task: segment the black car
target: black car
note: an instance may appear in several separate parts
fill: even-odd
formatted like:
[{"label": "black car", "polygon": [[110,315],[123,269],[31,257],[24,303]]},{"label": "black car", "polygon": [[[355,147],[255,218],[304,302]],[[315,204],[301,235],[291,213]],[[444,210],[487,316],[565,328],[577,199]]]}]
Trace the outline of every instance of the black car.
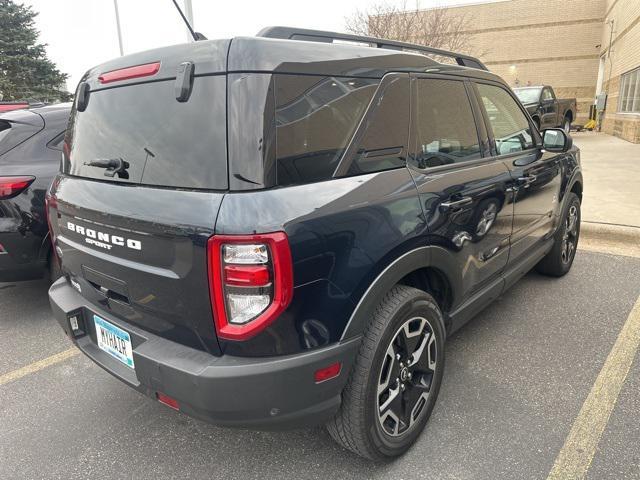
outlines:
[{"label": "black car", "polygon": [[[539,133],[507,84],[472,57],[397,42],[325,32],[273,27],[255,37],[195,42],[122,57],[89,70],[79,83],[65,143],[62,171],[51,185],[48,212],[64,276],[50,287],[49,297],[56,319],[82,352],[129,386],[186,414],[218,424],[260,428],[283,428],[326,423],[332,436],[349,450],[373,459],[397,456],[407,450],[423,429],[434,406],[443,376],[445,338],[534,267],[556,277],[569,272],[578,242],[582,185],[578,151],[562,129]],[[418,52],[452,58],[458,64],[439,63]]]},{"label": "black car", "polygon": [[44,107],[0,113],[0,282],[35,279],[49,273],[55,279],[58,275],[57,261],[51,247],[45,209],[45,194],[53,178],[59,172],[65,130],[71,109],[71,104],[59,104]]}]

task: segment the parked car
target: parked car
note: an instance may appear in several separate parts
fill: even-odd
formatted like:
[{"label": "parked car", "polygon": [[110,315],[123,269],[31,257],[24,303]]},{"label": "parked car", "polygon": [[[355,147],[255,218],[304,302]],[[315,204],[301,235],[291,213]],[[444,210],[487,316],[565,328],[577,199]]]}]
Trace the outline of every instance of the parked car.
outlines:
[{"label": "parked car", "polygon": [[45,194],[54,176],[59,171],[64,134],[72,104],[59,104],[45,107],[0,113],[0,282],[16,281],[40,278],[46,274],[56,279],[59,271],[55,258],[52,254],[45,209]]},{"label": "parked car", "polygon": [[568,134],[571,128],[571,123],[576,119],[577,105],[575,98],[567,99],[557,99],[555,93],[551,86],[546,85],[544,86],[532,86],[517,88],[513,90],[531,116],[538,129],[561,128]]},{"label": "parked car", "polygon": [[[532,268],[553,276],[564,275],[571,267],[579,234],[582,181],[578,150],[563,130],[547,130],[541,135],[507,84],[471,57],[409,44],[335,33],[272,27],[255,37],[195,42],[122,57],[88,70],[78,88],[65,143],[62,171],[51,184],[48,212],[64,276],[50,287],[49,296],[56,319],[81,352],[132,388],[188,415],[219,424],[261,428],[283,428],[326,423],[333,438],[357,454],[377,460],[403,454],[417,438],[432,411],[443,378],[445,339]],[[453,57],[458,65],[440,64],[416,51]]]}]

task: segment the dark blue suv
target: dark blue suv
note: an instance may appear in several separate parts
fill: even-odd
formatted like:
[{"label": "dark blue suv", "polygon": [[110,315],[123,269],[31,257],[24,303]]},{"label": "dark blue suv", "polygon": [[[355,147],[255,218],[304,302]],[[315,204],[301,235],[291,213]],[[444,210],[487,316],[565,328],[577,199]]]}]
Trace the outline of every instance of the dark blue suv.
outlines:
[{"label": "dark blue suv", "polygon": [[445,339],[532,268],[557,277],[570,270],[578,242],[582,185],[578,151],[563,130],[539,131],[507,85],[474,58],[419,46],[363,37],[273,26],[255,37],[196,42],[125,56],[89,70],[79,84],[63,149],[63,164],[47,199],[55,249],[64,275],[48,292],[55,316],[74,343],[97,364],[133,388],[191,416],[219,424],[261,428],[282,428],[326,423],[332,436],[348,449],[371,459],[397,456],[407,450],[425,426],[436,401],[443,374]]}]

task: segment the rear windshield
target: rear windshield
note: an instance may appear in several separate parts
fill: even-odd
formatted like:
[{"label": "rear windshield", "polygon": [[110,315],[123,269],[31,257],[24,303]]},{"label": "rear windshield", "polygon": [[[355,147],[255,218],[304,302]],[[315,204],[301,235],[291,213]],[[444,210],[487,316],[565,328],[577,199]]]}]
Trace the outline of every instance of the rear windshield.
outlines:
[{"label": "rear windshield", "polygon": [[0,119],[0,155],[4,154],[37,133],[43,128],[44,124],[40,116],[30,112],[22,111],[20,112],[13,112],[4,114]]},{"label": "rear windshield", "polygon": [[[225,108],[226,84],[224,76],[208,76],[195,78],[191,95],[187,102],[177,102],[173,80],[162,81],[91,91],[85,112],[73,110],[66,140],[67,148],[63,171],[71,175],[102,180],[158,186],[203,189],[227,189],[226,118]],[[107,168],[90,164],[120,159],[127,168],[109,177]]]}]

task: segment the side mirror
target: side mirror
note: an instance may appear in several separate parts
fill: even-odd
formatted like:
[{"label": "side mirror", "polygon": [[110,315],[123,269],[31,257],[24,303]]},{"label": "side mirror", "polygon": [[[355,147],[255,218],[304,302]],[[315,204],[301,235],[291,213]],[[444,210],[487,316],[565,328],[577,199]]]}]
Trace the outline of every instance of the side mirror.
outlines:
[{"label": "side mirror", "polygon": [[566,152],[572,148],[573,144],[572,138],[562,129],[548,129],[543,131],[543,148],[548,151],[553,152]]}]

